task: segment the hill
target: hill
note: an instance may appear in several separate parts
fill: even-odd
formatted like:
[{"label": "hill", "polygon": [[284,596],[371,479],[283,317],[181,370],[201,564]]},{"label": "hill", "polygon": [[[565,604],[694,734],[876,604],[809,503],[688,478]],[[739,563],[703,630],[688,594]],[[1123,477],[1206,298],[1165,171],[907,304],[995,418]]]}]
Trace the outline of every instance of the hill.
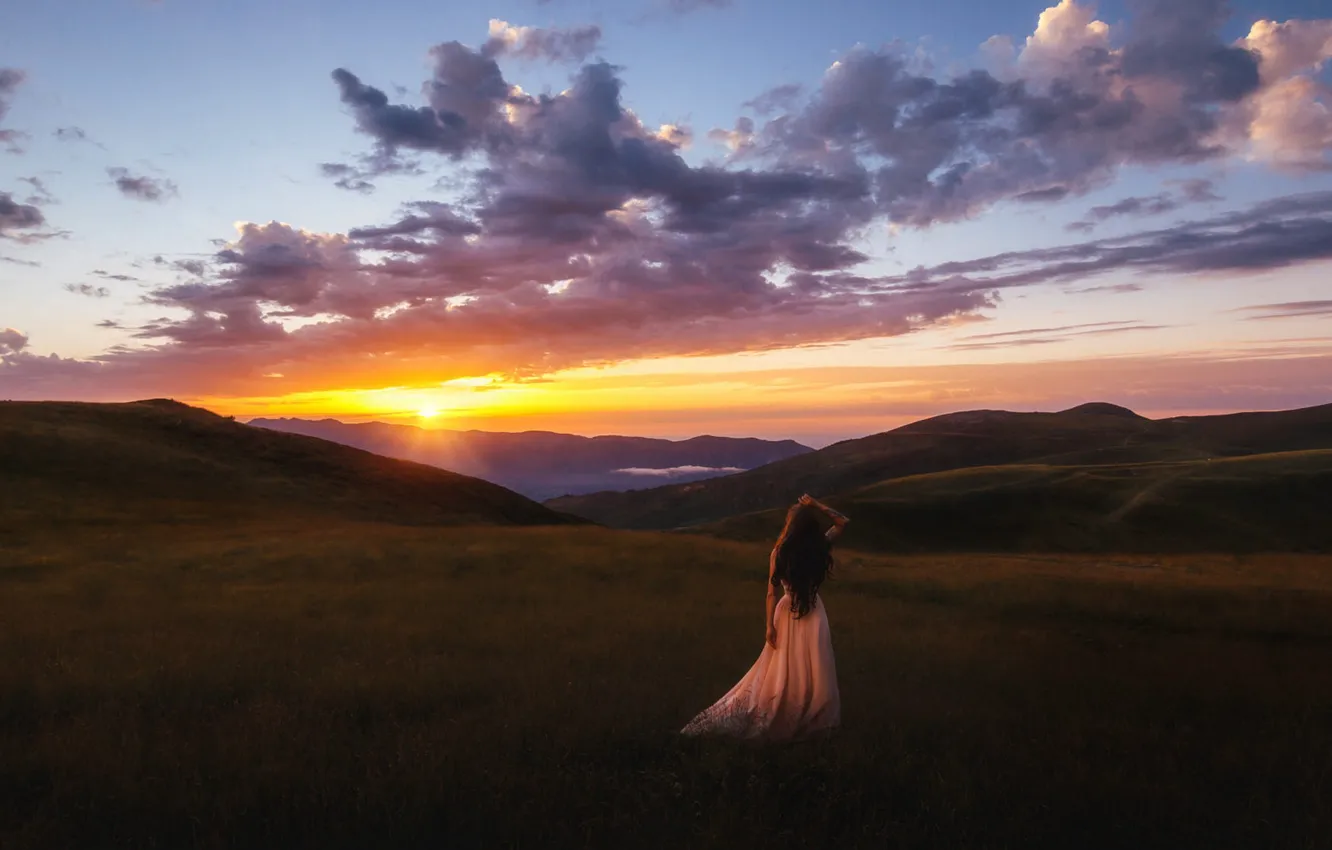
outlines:
[{"label": "hill", "polygon": [[419,464],[385,458],[318,439],[259,429],[172,401],[154,400],[120,404],[37,402],[0,402],[0,522],[19,526],[28,521],[151,519],[220,519],[294,514],[409,523],[562,524],[573,520],[489,482]]},{"label": "hill", "polygon": [[771,441],[758,439],[702,436],[680,441],[622,436],[587,437],[543,431],[512,432],[456,431],[383,423],[344,423],[333,419],[257,418],[248,424],[273,430],[318,437],[387,456],[424,463],[489,480],[538,500],[567,494],[638,489],[668,482],[690,482],[753,468],[813,451],[808,447],[791,440]]},{"label": "hill", "polygon": [[864,438],[846,441],[803,455],[726,477],[623,494],[602,493],[549,500],[548,506],[620,528],[665,529],[715,522],[728,517],[788,505],[802,492],[826,495],[845,493],[892,479],[965,468],[1020,464],[1071,466],[1177,461],[1332,448],[1332,405],[1289,411],[1151,420],[1112,405],[1091,404],[1056,413],[1017,413],[1001,411],[967,411],[935,417]]},{"label": "hill", "polygon": [[[854,536],[847,541],[857,549],[902,552],[1239,552],[1243,551],[1332,552],[1332,524],[1325,520],[1332,511],[1332,449],[1201,460],[1128,464],[1067,466],[1026,464],[971,468],[893,479],[831,498],[829,503],[854,518]],[[781,525],[784,508],[737,516],[698,529],[722,537],[750,540],[771,540]]]}]

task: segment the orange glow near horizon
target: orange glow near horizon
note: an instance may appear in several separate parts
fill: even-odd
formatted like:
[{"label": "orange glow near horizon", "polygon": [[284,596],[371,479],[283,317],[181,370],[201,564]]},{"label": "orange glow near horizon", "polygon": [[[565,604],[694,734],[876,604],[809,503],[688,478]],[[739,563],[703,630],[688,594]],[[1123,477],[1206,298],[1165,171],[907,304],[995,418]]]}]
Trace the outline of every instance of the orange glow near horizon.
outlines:
[{"label": "orange glow near horizon", "polygon": [[[1270,353],[1267,357],[1226,353],[992,364],[893,366],[807,366],[803,368],[731,360],[728,371],[682,370],[680,362],[628,363],[602,369],[576,369],[529,382],[488,375],[423,385],[291,393],[271,396],[185,399],[220,413],[244,418],[267,417],[333,418],[351,422],[377,420],[437,429],[506,431],[547,430],[593,435],[611,433],[678,438],[706,434],[829,441],[875,433],[941,413],[967,409],[1054,410],[1088,401],[1112,401],[1155,417],[1305,406],[1332,401],[1332,347],[1317,347]],[[1252,388],[1247,395],[1214,391],[1218,387]],[[1279,371],[1272,369],[1272,357],[1283,360]]]}]

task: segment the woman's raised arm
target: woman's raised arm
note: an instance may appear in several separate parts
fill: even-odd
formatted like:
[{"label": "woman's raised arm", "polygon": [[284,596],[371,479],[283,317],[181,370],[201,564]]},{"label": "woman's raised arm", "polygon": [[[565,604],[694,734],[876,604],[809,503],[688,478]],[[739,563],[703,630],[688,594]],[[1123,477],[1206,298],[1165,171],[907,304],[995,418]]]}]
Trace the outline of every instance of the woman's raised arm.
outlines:
[{"label": "woman's raised arm", "polygon": [[833,526],[826,532],[825,537],[830,541],[839,536],[844,528],[849,522],[849,518],[819,501],[808,494],[803,494],[799,500],[802,504],[812,505],[825,513],[833,521]]}]

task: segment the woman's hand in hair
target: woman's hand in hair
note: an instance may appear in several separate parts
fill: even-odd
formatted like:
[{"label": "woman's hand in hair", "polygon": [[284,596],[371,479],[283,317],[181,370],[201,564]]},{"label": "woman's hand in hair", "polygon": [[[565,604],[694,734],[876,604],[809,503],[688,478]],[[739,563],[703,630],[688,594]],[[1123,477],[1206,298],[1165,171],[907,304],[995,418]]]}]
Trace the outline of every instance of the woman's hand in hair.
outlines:
[{"label": "woman's hand in hair", "polygon": [[807,493],[801,495],[798,499],[798,503],[802,505],[808,505],[815,504],[815,499]]}]

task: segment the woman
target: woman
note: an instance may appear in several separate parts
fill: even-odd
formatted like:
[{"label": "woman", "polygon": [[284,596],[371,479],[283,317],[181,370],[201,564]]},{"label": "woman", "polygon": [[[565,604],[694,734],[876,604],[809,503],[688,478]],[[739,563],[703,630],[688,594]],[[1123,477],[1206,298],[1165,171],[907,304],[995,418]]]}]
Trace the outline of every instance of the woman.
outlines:
[{"label": "woman", "polygon": [[[849,519],[806,494],[788,512],[785,525],[771,554],[766,606],[766,643],[757,661],[737,684],[716,703],[693,719],[681,732],[686,735],[719,734],[761,740],[793,740],[840,724],[840,700],[828,622],[818,590],[832,568],[831,542],[839,536]],[[831,518],[833,526],[824,533],[819,517],[820,512]],[[777,600],[779,586],[784,592]]]}]

